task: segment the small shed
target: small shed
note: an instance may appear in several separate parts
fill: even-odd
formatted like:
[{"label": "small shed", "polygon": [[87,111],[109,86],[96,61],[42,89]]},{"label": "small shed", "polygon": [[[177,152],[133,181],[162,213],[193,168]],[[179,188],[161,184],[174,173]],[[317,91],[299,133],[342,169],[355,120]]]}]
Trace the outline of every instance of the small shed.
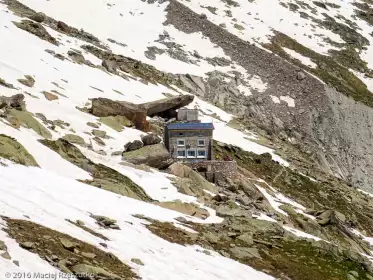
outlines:
[{"label": "small shed", "polygon": [[198,113],[199,113],[198,109],[194,109],[182,108],[178,110],[177,116],[177,120],[180,121],[194,122],[198,122]]},{"label": "small shed", "polygon": [[214,158],[213,151],[213,135],[214,125],[211,123],[192,123],[173,123],[166,126],[165,130],[164,141],[166,146],[170,153],[172,158],[187,162],[195,161],[210,160]]}]

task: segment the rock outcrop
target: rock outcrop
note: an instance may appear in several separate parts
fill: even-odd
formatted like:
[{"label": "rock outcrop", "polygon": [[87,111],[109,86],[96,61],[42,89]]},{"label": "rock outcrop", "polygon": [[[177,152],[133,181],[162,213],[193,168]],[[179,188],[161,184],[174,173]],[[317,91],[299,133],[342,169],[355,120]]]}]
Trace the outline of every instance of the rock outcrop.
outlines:
[{"label": "rock outcrop", "polygon": [[92,106],[90,112],[94,115],[98,117],[123,116],[125,117],[133,123],[137,129],[144,131],[149,131],[149,125],[146,119],[146,110],[137,105],[126,102],[120,101],[115,101],[105,98],[96,98],[92,100]]},{"label": "rock outcrop", "polygon": [[140,149],[134,151],[126,152],[122,153],[123,160],[137,165],[141,164],[145,164],[151,167],[162,169],[167,168],[172,162],[169,152],[163,144],[158,144],[154,145],[146,146]]},{"label": "rock outcrop", "polygon": [[150,126],[146,119],[147,115],[152,117],[157,115],[162,116],[170,117],[174,116],[176,112],[175,110],[190,104],[194,98],[192,95],[182,95],[163,99],[152,102],[141,104],[137,104],[121,101],[115,101],[105,98],[94,98],[92,101],[92,106],[89,113],[99,117],[105,117],[124,116],[133,123],[137,129],[144,131],[150,131]]},{"label": "rock outcrop", "polygon": [[0,109],[2,109],[6,107],[8,108],[12,108],[20,110],[24,110],[25,108],[24,94],[17,94],[10,97],[0,96]]},{"label": "rock outcrop", "polygon": [[129,142],[125,145],[124,146],[124,152],[128,152],[133,151],[140,149],[144,146],[143,142],[139,140],[135,140],[131,142]]},{"label": "rock outcrop", "polygon": [[154,145],[160,143],[162,141],[161,138],[156,135],[151,133],[152,134],[148,134],[141,137],[141,141],[143,142],[144,146]]},{"label": "rock outcrop", "polygon": [[176,110],[178,109],[186,106],[193,102],[195,96],[191,95],[182,95],[180,96],[170,97],[155,101],[142,104],[142,106],[146,109],[147,113],[147,116],[151,117],[158,116],[162,117],[171,118],[176,116]]},{"label": "rock outcrop", "polygon": [[[209,21],[203,19],[197,14],[178,1],[169,1],[166,24],[172,25],[179,30],[186,33],[200,32],[214,43],[223,49],[227,56],[247,70],[247,74],[260,77],[261,81],[265,88],[260,94],[254,89],[249,97],[239,92],[238,87],[243,81],[238,74],[227,83],[222,73],[215,72],[209,73],[206,79],[182,74],[179,79],[185,89],[237,116],[249,127],[255,126],[282,140],[289,139],[294,139],[293,143],[304,153],[310,154],[309,158],[319,165],[321,169],[327,170],[332,174],[337,174],[352,184],[369,191],[373,191],[373,154],[371,150],[371,137],[373,133],[373,109],[344,95],[293,64],[284,62],[282,58],[259,48],[241,39]],[[294,100],[294,106],[290,106],[286,102],[274,103],[272,97],[288,97]],[[339,74],[333,78],[342,84]]]},{"label": "rock outcrop", "polygon": [[0,134],[0,157],[7,159],[16,163],[28,166],[38,166],[37,162],[35,160],[31,154],[16,140],[6,135],[2,134]]}]

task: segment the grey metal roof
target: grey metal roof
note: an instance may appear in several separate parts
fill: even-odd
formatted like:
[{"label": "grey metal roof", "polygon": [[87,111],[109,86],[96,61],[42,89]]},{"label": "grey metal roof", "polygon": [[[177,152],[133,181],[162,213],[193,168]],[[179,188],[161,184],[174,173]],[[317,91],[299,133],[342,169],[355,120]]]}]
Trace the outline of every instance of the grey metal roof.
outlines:
[{"label": "grey metal roof", "polygon": [[213,130],[214,128],[213,123],[171,123],[173,124],[170,124],[166,127],[170,130]]}]

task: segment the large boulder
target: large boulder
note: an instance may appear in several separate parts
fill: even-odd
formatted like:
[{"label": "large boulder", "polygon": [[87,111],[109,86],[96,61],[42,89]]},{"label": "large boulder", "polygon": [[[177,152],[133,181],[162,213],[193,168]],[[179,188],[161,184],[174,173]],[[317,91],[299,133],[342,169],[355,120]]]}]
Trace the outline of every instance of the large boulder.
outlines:
[{"label": "large boulder", "polygon": [[25,103],[24,98],[26,97],[22,94],[17,94],[10,97],[2,96],[0,96],[0,109],[5,108],[3,107],[14,108],[20,110],[25,110]]},{"label": "large boulder", "polygon": [[127,102],[119,101],[115,101],[105,98],[94,98],[92,101],[91,113],[96,116],[99,117],[120,116],[124,116],[133,123],[137,129],[144,131],[149,131],[149,125],[146,119],[147,115],[146,114],[146,110],[139,105],[133,104]]},{"label": "large boulder", "polygon": [[176,180],[175,184],[179,191],[185,194],[199,197],[205,195],[207,190],[210,193],[217,194],[218,192],[217,187],[209,182],[202,176],[197,172],[193,170],[189,167],[179,162],[174,162],[168,169],[169,173],[178,177]]},{"label": "large boulder", "polygon": [[161,169],[166,168],[173,162],[168,151],[163,144],[155,144],[157,145],[146,146],[142,148],[135,151],[125,152],[123,154],[123,160],[135,164],[144,164],[156,168]]},{"label": "large boulder", "polygon": [[167,112],[171,111],[171,112],[188,105],[193,102],[195,96],[191,95],[181,95],[183,96],[179,96],[171,97],[142,104],[142,106],[146,109],[147,113],[148,116],[152,117],[158,115],[166,115],[167,117]]},{"label": "large boulder", "polygon": [[141,139],[144,145],[144,146],[153,145],[157,144],[161,142],[161,137],[160,139],[157,135],[153,134],[149,134],[142,136]]},{"label": "large boulder", "polygon": [[137,150],[143,147],[144,146],[143,142],[142,142],[139,140],[135,140],[131,142],[128,142],[124,147],[124,152],[128,152]]},{"label": "large boulder", "polygon": [[188,215],[203,219],[205,219],[209,217],[209,212],[205,209],[201,208],[197,205],[193,203],[187,203],[177,200],[173,201],[161,202],[156,202],[155,204],[164,208],[176,211],[186,215]]},{"label": "large boulder", "polygon": [[137,129],[144,131],[150,131],[150,126],[146,119],[147,116],[152,117],[157,115],[172,118],[176,112],[175,110],[190,104],[195,97],[191,95],[183,95],[181,96],[172,97],[142,104],[137,104],[121,101],[115,101],[105,98],[94,98],[92,101],[92,107],[90,111],[92,114],[98,117],[119,116],[124,116],[133,123]]}]

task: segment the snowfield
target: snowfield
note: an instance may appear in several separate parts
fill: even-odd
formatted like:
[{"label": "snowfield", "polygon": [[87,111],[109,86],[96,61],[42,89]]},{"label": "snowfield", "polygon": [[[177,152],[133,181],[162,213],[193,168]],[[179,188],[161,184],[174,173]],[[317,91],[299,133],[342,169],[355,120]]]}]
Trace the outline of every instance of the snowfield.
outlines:
[{"label": "snowfield", "polygon": [[[142,279],[151,280],[231,280],[270,280],[274,277],[210,250],[210,255],[203,253],[204,248],[197,246],[183,246],[164,240],[148,230],[145,221],[133,216],[139,214],[161,222],[169,222],[180,228],[190,230],[177,221],[179,217],[200,224],[220,223],[224,220],[197,198],[178,192],[169,175],[154,169],[146,171],[123,165],[121,156],[112,156],[112,152],[121,152],[127,142],[140,139],[144,132],[128,127],[118,131],[100,122],[98,118],[77,108],[89,107],[91,99],[101,97],[138,104],[186,93],[179,89],[145,82],[136,77],[122,78],[100,68],[102,61],[82,48],[87,42],[66,35],[44,26],[50,35],[58,39],[59,47],[16,27],[12,22],[20,22],[22,18],[10,11],[5,3],[0,2],[0,78],[14,86],[14,88],[0,86],[0,95],[8,97],[21,93],[25,95],[26,108],[51,134],[51,140],[56,140],[69,134],[74,134],[84,139],[85,145],[77,146],[82,153],[96,164],[103,164],[126,176],[143,189],[152,199],[162,202],[178,201],[196,204],[211,215],[204,220],[87,185],[78,181],[93,179],[91,174],[65,160],[56,153],[39,142],[43,138],[32,129],[11,127],[5,119],[0,119],[0,133],[14,138],[33,156],[40,167],[25,167],[0,158],[0,240],[5,242],[12,260],[0,258],[0,280],[3,272],[29,272],[58,273],[48,262],[22,248],[3,231],[7,226],[1,216],[17,219],[26,219],[71,236],[114,254],[122,261],[131,266]],[[114,53],[130,57],[153,66],[162,71],[175,74],[187,74],[206,77],[207,73],[218,70],[234,78],[233,71],[239,72],[246,83],[237,87],[243,97],[263,93],[269,86],[257,75],[249,75],[244,68],[231,60],[222,49],[200,33],[184,33],[169,25],[163,25],[167,18],[167,2],[131,0],[76,0],[22,0],[20,2],[55,19],[93,34]],[[337,47],[323,39],[327,37],[335,43],[344,42],[340,36],[291,11],[276,0],[260,1],[235,0],[238,6],[227,4],[231,1],[205,0],[179,0],[185,5],[217,25],[224,24],[227,30],[240,38],[260,46],[269,42],[275,31],[280,31],[320,54],[329,55],[328,51]],[[200,120],[214,123],[214,139],[257,154],[270,153],[275,161],[284,166],[291,166],[273,150],[257,143],[258,137],[253,131],[235,129],[228,124],[236,117],[196,96],[188,108],[198,108]],[[266,184],[266,188],[258,184],[256,186],[276,212],[287,217],[289,215],[279,207],[285,204],[291,205],[295,211],[311,219],[316,218],[305,213],[305,207],[280,193],[262,180],[254,180]],[[371,44],[360,56],[373,66],[373,39],[370,35],[373,28],[359,21],[358,25]],[[121,230],[108,230],[97,225],[91,214],[105,216],[117,220]],[[108,237],[107,248],[101,248],[101,239],[69,223],[66,219],[83,221],[87,227]],[[355,22],[351,7],[353,0],[331,1],[342,6],[337,12]],[[270,102],[294,108],[298,104],[291,96],[271,96]],[[318,67],[312,60],[290,49],[283,49],[289,56],[312,68]],[[87,123],[94,123],[107,134],[102,147],[93,140],[92,127]],[[75,63],[69,58],[68,51],[77,50],[96,67]],[[65,128],[57,126],[53,131],[40,122],[40,115],[51,121],[62,121],[68,124]],[[288,226],[281,227],[299,237],[320,241],[320,238]],[[167,45],[175,45],[188,61],[179,60],[169,54]],[[29,88],[17,81],[26,75],[32,76],[36,84]],[[219,57],[230,62],[228,66],[214,66],[207,60]],[[316,10],[315,19],[324,19],[320,6],[309,3]],[[252,217],[276,223],[275,219],[262,213]],[[354,71],[369,87],[373,88],[373,81]],[[57,98],[49,101],[44,95],[44,91],[56,93]],[[152,59],[146,52],[155,47],[159,52]],[[141,259],[145,266],[133,264],[132,258]],[[51,55],[51,51],[66,57],[62,61]],[[337,11],[331,10],[329,14],[336,16]],[[11,260],[20,261],[19,267]],[[168,34],[164,40],[159,40],[164,34]],[[288,4],[298,1],[288,0]]]},{"label": "snowfield", "polygon": [[[81,220],[90,228],[103,234],[110,239],[107,250],[113,253],[123,261],[130,264],[130,258],[139,258],[144,262],[144,266],[134,266],[135,271],[144,279],[252,279],[265,280],[273,278],[237,262],[216,254],[209,256],[196,250],[204,250],[196,246],[188,247],[168,242],[152,234],[142,225],[142,221],[132,216],[134,214],[141,214],[160,221],[177,222],[173,219],[182,216],[182,214],[95,188],[38,168],[24,167],[7,162],[8,167],[0,167],[0,214],[12,218],[25,219],[25,214],[32,221],[61,232],[66,233],[74,237],[99,247],[102,240],[69,223],[64,219]],[[0,230],[0,240],[4,238],[12,258],[20,261],[21,267],[17,267],[11,262],[0,258],[0,271],[55,272],[46,262],[20,248]],[[121,230],[117,231],[100,229],[89,215],[90,213],[110,217],[117,220]],[[199,223],[198,219],[186,216],[187,218]]]}]

